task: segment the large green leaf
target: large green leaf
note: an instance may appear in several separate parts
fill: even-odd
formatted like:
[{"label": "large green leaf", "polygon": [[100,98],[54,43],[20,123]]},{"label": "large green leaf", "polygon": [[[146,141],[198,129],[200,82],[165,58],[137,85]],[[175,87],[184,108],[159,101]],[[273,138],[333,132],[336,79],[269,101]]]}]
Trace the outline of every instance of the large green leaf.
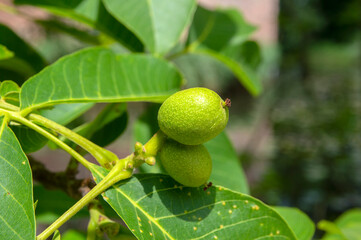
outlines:
[{"label": "large green leaf", "polygon": [[15,240],[19,239],[24,240],[35,240],[35,218],[33,202],[32,177],[31,171],[28,160],[21,148],[14,134],[7,125],[2,116],[0,119],[0,200],[1,205],[0,210],[0,239],[10,239]]},{"label": "large green leaf", "polygon": [[[10,29],[6,26],[0,24],[0,44],[5,45],[8,49],[14,53],[14,57],[6,59],[0,60],[0,69],[6,69],[13,72],[19,73],[26,78],[34,74],[42,69],[46,64],[42,57],[28,44]],[[4,74],[0,74],[0,80],[6,80],[2,77],[10,78]],[[20,83],[22,79],[13,79]]]},{"label": "large green leaf", "polygon": [[298,209],[297,208],[283,207],[274,207],[275,210],[284,218],[295,234],[298,240],[311,240],[315,231],[315,225],[309,217],[304,213]]},{"label": "large green leaf", "polygon": [[147,0],[134,0],[130,1],[126,0],[103,0],[106,7],[111,14],[136,34],[143,42],[151,52],[163,54],[167,52],[176,44],[185,28],[190,22],[196,7],[196,0],[179,0],[175,1],[163,0],[155,0],[151,1]]},{"label": "large green leaf", "polygon": [[1,60],[13,57],[14,55],[14,53],[6,48],[6,47],[0,44],[0,60]]},{"label": "large green leaf", "polygon": [[226,133],[224,131],[216,137],[208,142],[204,144],[208,150],[211,156],[213,165],[212,169],[212,173],[209,181],[212,181],[212,183],[223,186],[242,193],[249,194],[249,189],[247,181],[239,159],[236,152],[231,143]]},{"label": "large green leaf", "polygon": [[103,48],[92,48],[77,52],[62,58],[27,81],[22,87],[20,95],[21,103],[21,109],[28,111],[64,102],[114,102],[137,101],[148,101],[159,102],[163,101],[170,95],[177,91],[182,81],[181,76],[173,66],[161,59],[146,55],[117,55],[110,50]]},{"label": "large green leaf", "polygon": [[[180,186],[168,176],[159,174],[140,174],[119,183],[106,191],[103,197],[125,222],[129,228],[138,239],[264,239],[297,239],[282,218],[272,209],[257,199],[217,186],[204,191],[202,187],[196,188],[191,188]],[[91,169],[98,182],[106,175],[108,171],[99,167]]]},{"label": "large green leaf", "polygon": [[[249,63],[250,58],[248,52],[245,53],[243,44],[249,37],[255,28],[246,22],[238,11],[234,9],[220,9],[212,11],[199,7],[196,12],[192,25],[189,32],[188,44],[188,52],[195,54],[199,54],[209,56],[214,58],[229,68],[249,92],[254,95],[260,94],[261,89],[261,85],[259,80],[252,67],[254,63]],[[259,56],[259,50],[252,45],[255,55]],[[245,58],[240,54],[246,54]],[[250,59],[254,62],[254,57]]]},{"label": "large green leaf", "polygon": [[15,4],[28,4],[41,7],[54,14],[60,16],[70,18],[88,25],[93,28],[95,28],[118,41],[130,50],[139,52],[143,51],[143,45],[128,29],[107,12],[101,0],[79,0],[59,1],[37,0],[15,0]]},{"label": "large green leaf", "polygon": [[324,220],[318,223],[318,228],[327,232],[327,234],[321,240],[361,240],[361,209],[357,208],[348,211],[341,215],[334,223]]}]

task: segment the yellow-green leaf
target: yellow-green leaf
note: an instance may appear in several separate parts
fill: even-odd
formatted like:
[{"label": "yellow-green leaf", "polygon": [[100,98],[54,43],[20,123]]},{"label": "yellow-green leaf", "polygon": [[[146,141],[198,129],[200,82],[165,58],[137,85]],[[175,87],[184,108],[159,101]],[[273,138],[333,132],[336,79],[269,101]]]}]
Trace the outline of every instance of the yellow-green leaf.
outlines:
[{"label": "yellow-green leaf", "polygon": [[[283,219],[271,208],[255,198],[223,188],[219,186],[212,187],[204,191],[202,187],[192,188],[181,186],[168,176],[160,174],[142,174],[134,176],[115,185],[104,193],[103,197],[125,222],[129,228],[138,239],[240,239],[244,240],[265,239],[297,239]],[[106,175],[108,171],[97,166],[92,172],[98,183]]]},{"label": "yellow-green leaf", "polygon": [[35,240],[35,217],[33,201],[32,174],[28,160],[21,148],[14,134],[8,126],[3,116],[0,119],[0,201],[1,205],[0,210],[0,239],[23,240]]},{"label": "yellow-green leaf", "polygon": [[141,101],[162,102],[170,95],[178,90],[182,81],[181,76],[173,65],[161,59],[152,56],[139,54],[122,55],[118,55],[106,48],[90,48],[75,53],[62,58],[25,82],[21,89],[20,95],[21,109],[30,112],[36,109],[60,103],[81,102],[116,102]]}]

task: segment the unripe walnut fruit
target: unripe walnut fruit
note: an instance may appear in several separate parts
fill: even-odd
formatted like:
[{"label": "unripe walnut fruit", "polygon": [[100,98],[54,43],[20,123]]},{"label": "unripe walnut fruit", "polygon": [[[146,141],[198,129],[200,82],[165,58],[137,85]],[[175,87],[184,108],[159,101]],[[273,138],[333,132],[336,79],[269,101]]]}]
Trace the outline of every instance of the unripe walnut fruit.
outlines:
[{"label": "unripe walnut fruit", "polygon": [[198,187],[206,183],[210,176],[212,169],[212,163],[210,155],[207,149],[202,145],[184,145],[177,142],[169,139],[163,146],[159,154],[160,159],[162,164],[164,168],[170,176],[178,182],[185,186],[192,187]]},{"label": "unripe walnut fruit", "polygon": [[160,108],[158,114],[158,123],[161,130],[171,138],[185,145],[196,145],[201,144],[213,138],[223,131],[228,121],[228,104],[223,101],[218,94],[213,91],[206,88],[190,88],[176,93],[166,99]]}]

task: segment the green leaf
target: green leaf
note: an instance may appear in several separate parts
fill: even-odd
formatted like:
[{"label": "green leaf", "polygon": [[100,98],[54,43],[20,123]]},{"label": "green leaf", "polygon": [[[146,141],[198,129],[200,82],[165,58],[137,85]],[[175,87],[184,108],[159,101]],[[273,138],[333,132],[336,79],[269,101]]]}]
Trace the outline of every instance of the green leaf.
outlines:
[{"label": "green leaf", "polygon": [[2,100],[13,105],[18,106],[19,106],[20,102],[19,101],[19,95],[20,87],[14,82],[10,80],[6,80],[2,82],[0,86],[0,96]]},{"label": "green leaf", "polygon": [[211,156],[213,165],[210,180],[214,184],[223,186],[242,193],[249,194],[249,189],[247,181],[239,159],[236,152],[231,143],[228,137],[224,131],[216,137],[208,142],[204,144],[208,150]]},{"label": "green leaf", "polygon": [[0,198],[1,205],[0,212],[0,239],[10,239],[14,240],[18,239],[25,240],[35,240],[35,218],[33,200],[32,179],[32,175],[29,163],[14,134],[8,126],[3,117],[1,117],[0,120]]},{"label": "green leaf", "polygon": [[62,237],[62,240],[86,240],[86,235],[84,233],[74,230],[69,230],[65,232]]},{"label": "green leaf", "polygon": [[48,141],[48,139],[44,137],[40,134],[33,130],[23,125],[17,124],[13,124],[15,125],[9,125],[16,136],[20,144],[23,151],[28,154],[29,153],[35,152],[42,148]]},{"label": "green leaf", "polygon": [[[203,191],[202,187],[196,188],[191,188],[180,186],[168,176],[157,174],[140,174],[119,183],[106,191],[103,197],[125,222],[129,228],[138,239],[255,239],[259,238],[266,239],[296,239],[292,232],[284,221],[273,209],[256,199],[218,186]],[[109,172],[99,166],[91,170],[98,182]]]},{"label": "green leaf", "polygon": [[18,107],[20,107],[20,93],[18,92],[9,92],[7,93],[2,97],[4,101]]},{"label": "green leaf", "polygon": [[14,82],[10,80],[6,80],[6,81],[1,82],[0,89],[0,97],[4,97],[7,94],[11,92],[18,92],[20,91],[20,87]]},{"label": "green leaf", "polygon": [[116,40],[129,49],[138,52],[143,52],[143,46],[139,39],[123,25],[116,20],[105,8],[101,0],[79,0],[59,1],[37,0],[15,0],[15,4],[29,4],[41,7],[54,14],[60,16],[70,18],[83,23],[102,32]]},{"label": "green leaf", "polygon": [[162,102],[170,95],[177,91],[181,83],[181,77],[173,65],[158,58],[146,55],[117,55],[105,48],[91,48],[74,53],[62,58],[52,65],[46,68],[38,74],[28,80],[22,87],[20,95],[21,103],[21,109],[30,112],[36,109],[60,103],[69,102],[112,102],[143,101]]},{"label": "green leaf", "polygon": [[[38,202],[36,210],[36,219],[37,223],[50,224],[53,222],[72,206],[76,203],[76,200],[70,197],[62,191],[58,190],[52,190],[46,189],[40,185],[34,185],[34,197]],[[85,209],[83,209],[74,216],[80,218],[83,217],[89,217],[89,212]]]},{"label": "green leaf", "polygon": [[256,28],[245,21],[243,17],[239,11],[235,9],[222,9],[210,10],[200,7],[198,7],[191,26],[189,32],[188,44],[193,45],[192,47],[198,46],[200,45],[209,49],[219,52],[223,51],[231,45],[237,45],[249,38]]},{"label": "green leaf", "polygon": [[[254,32],[255,28],[244,20],[242,15],[236,9],[218,9],[213,11],[198,7],[191,27],[189,32],[188,45],[188,53],[199,54],[209,56],[214,58],[229,68],[238,79],[251,94],[258,95],[261,90],[261,85],[259,80],[251,66],[254,66],[256,57],[253,57],[251,63],[248,52],[245,53],[244,48],[242,44],[249,38],[250,34]],[[252,49],[255,50],[254,55],[260,55],[256,48],[252,45]],[[244,58],[241,54],[247,54]]]},{"label": "green leaf", "polygon": [[[246,41],[240,45],[239,44],[239,48],[229,50],[232,51],[235,59],[238,59],[238,61],[242,62],[251,68],[255,70],[256,70],[262,61],[261,50],[261,49],[258,43],[254,41]],[[227,53],[226,55],[231,55],[231,53]]]},{"label": "green leaf", "polygon": [[0,68],[8,69],[12,71],[21,73],[24,77],[28,77],[34,74],[42,69],[46,64],[44,60],[33,48],[6,26],[0,24],[0,36],[2,36],[0,39],[0,44],[4,45],[11,51],[15,54],[15,57],[7,59],[0,61]]},{"label": "green leaf", "polygon": [[6,47],[0,44],[0,60],[1,60],[13,57],[14,55],[14,53],[6,48]]},{"label": "green leaf", "polygon": [[255,72],[249,67],[220,53],[207,49],[196,49],[191,52],[194,54],[204,55],[212,57],[222,63],[230,69],[237,78],[242,84],[251,94],[255,96],[259,94],[261,92],[262,88],[261,82]]},{"label": "green leaf", "polygon": [[167,52],[176,44],[185,28],[190,22],[196,7],[196,0],[180,0],[176,1],[162,0],[155,0],[151,1],[147,0],[138,0],[134,1],[122,0],[103,0],[106,7],[110,13],[139,37],[150,51],[156,53],[163,54]]},{"label": "green leaf", "polygon": [[323,220],[318,224],[318,228],[327,232],[327,234],[321,240],[361,240],[361,209],[356,208],[343,213],[340,217],[336,219],[335,223],[333,223]]},{"label": "green leaf", "polygon": [[298,209],[297,208],[283,207],[273,207],[286,221],[291,228],[295,234],[298,240],[311,240],[315,231],[315,225],[309,217],[304,213]]},{"label": "green leaf", "polygon": [[56,230],[53,235],[53,236],[52,240],[61,240],[61,236],[59,231],[57,230]]}]

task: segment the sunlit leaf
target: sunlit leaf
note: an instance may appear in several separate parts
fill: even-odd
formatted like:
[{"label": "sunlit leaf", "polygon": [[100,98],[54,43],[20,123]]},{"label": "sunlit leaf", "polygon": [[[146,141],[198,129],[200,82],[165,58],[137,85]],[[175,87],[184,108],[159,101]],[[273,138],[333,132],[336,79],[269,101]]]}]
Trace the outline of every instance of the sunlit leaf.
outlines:
[{"label": "sunlit leaf", "polygon": [[0,60],[1,60],[13,57],[14,55],[14,53],[6,48],[6,47],[0,44]]},{"label": "sunlit leaf", "polygon": [[[248,196],[217,186],[204,191],[202,187],[196,188],[182,187],[168,176],[159,174],[140,174],[113,186],[104,193],[103,197],[121,217],[138,239],[244,239],[296,239],[292,232],[284,221],[274,210],[258,200]],[[98,182],[106,175],[108,171],[99,167],[91,169]]]},{"label": "sunlit leaf", "polygon": [[196,5],[196,0],[179,0],[175,1],[163,0],[155,0],[151,1],[145,0],[135,0],[131,1],[125,0],[104,0],[104,3],[109,12],[116,18],[125,25],[139,37],[151,52],[163,54],[170,50],[176,43],[179,39],[185,27],[189,24],[194,12]]},{"label": "sunlit leaf", "polygon": [[322,230],[326,231],[327,234],[321,240],[361,240],[361,209],[356,208],[348,211],[341,215],[334,223],[324,220],[318,223],[318,228]]},{"label": "sunlit leaf", "polygon": [[0,210],[0,239],[23,240],[35,240],[35,218],[33,201],[32,178],[32,174],[28,160],[21,148],[14,134],[4,121],[4,117],[0,117],[0,201],[1,205]]},{"label": "sunlit leaf", "polygon": [[20,91],[20,87],[14,82],[10,80],[6,80],[6,81],[1,82],[0,89],[0,97],[4,97],[7,94],[11,92],[18,92]]},{"label": "sunlit leaf", "polygon": [[311,240],[315,231],[315,225],[309,217],[304,213],[298,209],[297,208],[283,207],[273,207],[286,221],[295,234],[298,240]]},{"label": "sunlit leaf", "polygon": [[62,235],[62,240],[86,240],[86,234],[79,231],[73,230],[69,230],[67,231],[63,234]]},{"label": "sunlit leaf", "polygon": [[92,48],[77,52],[62,58],[27,81],[22,87],[20,96],[21,102],[21,109],[31,112],[35,109],[65,102],[112,102],[143,101],[162,102],[170,95],[177,91],[181,83],[181,76],[172,65],[158,58],[146,55],[116,55],[110,50],[103,48]]}]

